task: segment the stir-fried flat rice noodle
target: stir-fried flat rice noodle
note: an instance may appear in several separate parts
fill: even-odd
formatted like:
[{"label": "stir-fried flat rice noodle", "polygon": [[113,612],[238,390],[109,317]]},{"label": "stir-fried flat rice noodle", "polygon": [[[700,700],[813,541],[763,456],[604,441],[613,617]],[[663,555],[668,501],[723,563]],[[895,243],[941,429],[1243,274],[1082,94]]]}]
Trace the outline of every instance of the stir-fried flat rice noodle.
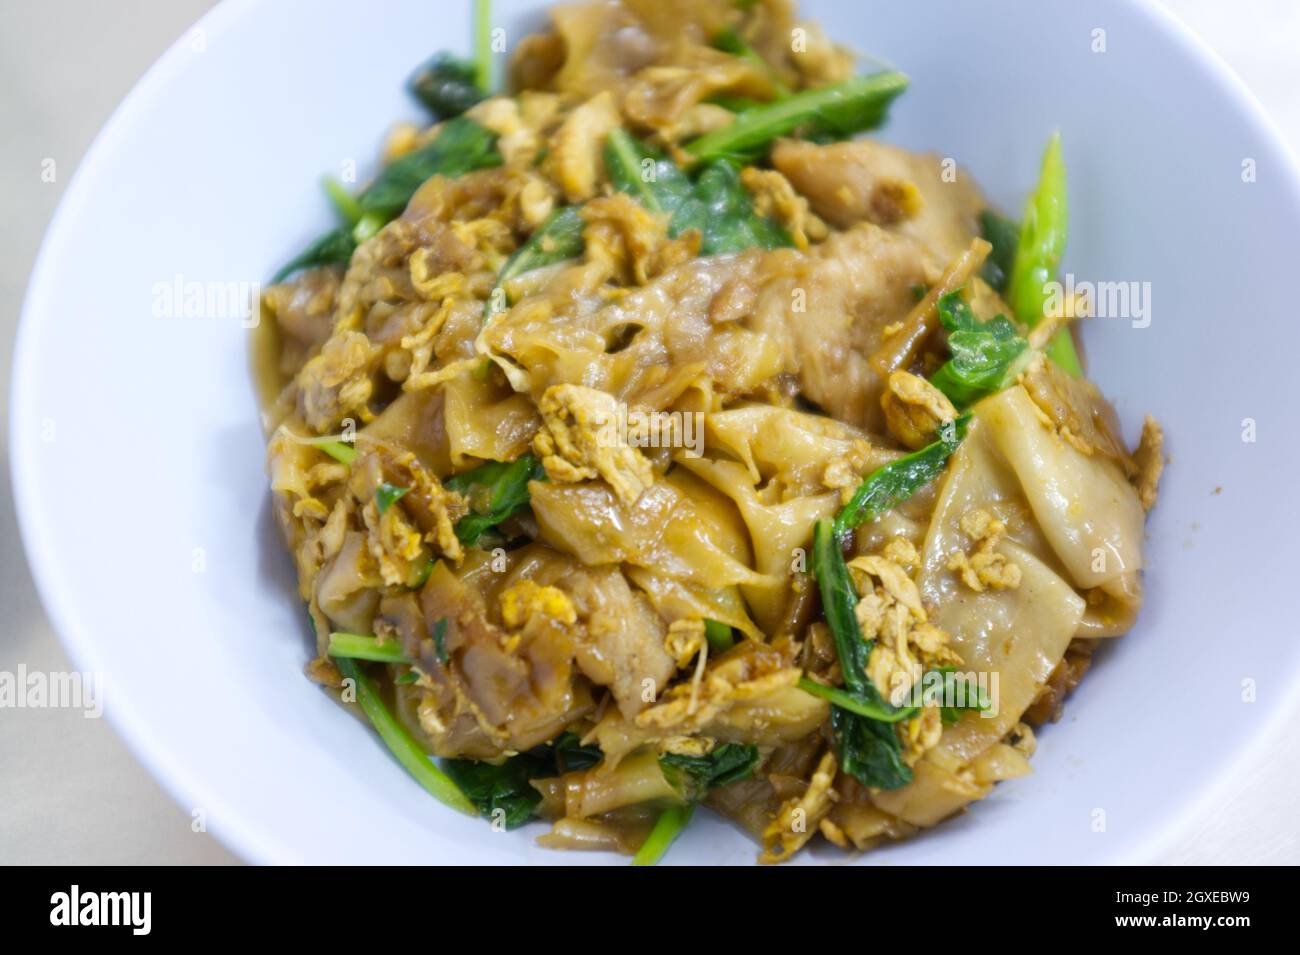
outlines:
[{"label": "stir-fried flat rice noodle", "polygon": [[1148,418],[1139,449],[1124,444],[1113,409],[1080,371],[1066,316],[1046,316],[1029,276],[1052,278],[1064,241],[1064,167],[1054,138],[1022,228],[989,209],[966,173],[945,177],[940,159],[866,138],[907,83],[900,73],[858,74],[858,59],[781,1],[626,0],[557,6],[547,29],[516,44],[509,94],[474,87],[474,67],[443,56],[422,70],[412,88],[436,114],[429,128],[398,127],[372,185],[340,200],[341,225],[302,254],[265,293],[260,362],[274,503],[317,639],[308,675],[325,686],[355,688],[391,746],[434,795],[511,828],[541,818],[546,846],[660,855],[700,802],[754,834],[763,861],[784,861],[815,838],[858,851],[939,823],[1029,769],[1037,725],[1056,719],[1100,640],[1126,633],[1141,608],[1144,523],[1162,467],[1160,427]]}]

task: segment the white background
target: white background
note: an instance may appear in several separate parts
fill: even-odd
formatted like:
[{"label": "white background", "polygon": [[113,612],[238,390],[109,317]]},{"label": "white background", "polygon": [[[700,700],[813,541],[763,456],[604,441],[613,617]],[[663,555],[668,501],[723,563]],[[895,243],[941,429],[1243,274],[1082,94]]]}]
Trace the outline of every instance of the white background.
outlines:
[{"label": "white background", "polygon": [[[0,390],[7,398],[0,421],[0,561],[0,671],[64,671],[70,666],[36,598],[18,540],[7,462],[7,400],[13,336],[26,280],[45,228],[76,164],[115,106],[154,59],[212,4],[209,0],[0,0],[0,209],[4,210],[0,241]],[[52,709],[0,709],[0,863],[227,863],[237,861],[207,834],[193,832],[189,810],[172,804],[132,757],[104,720],[85,719],[79,711]],[[1210,810],[1159,862],[1180,863],[1300,862],[1300,820],[1293,808],[1300,799],[1300,733],[1279,742],[1273,756],[1234,780],[1230,797]],[[1300,147],[1300,5],[1292,0],[1166,0],[1166,4],[1212,44],[1261,99],[1297,152]],[[56,182],[42,182],[42,163],[55,160]],[[87,528],[87,546],[94,546],[93,528]]]}]

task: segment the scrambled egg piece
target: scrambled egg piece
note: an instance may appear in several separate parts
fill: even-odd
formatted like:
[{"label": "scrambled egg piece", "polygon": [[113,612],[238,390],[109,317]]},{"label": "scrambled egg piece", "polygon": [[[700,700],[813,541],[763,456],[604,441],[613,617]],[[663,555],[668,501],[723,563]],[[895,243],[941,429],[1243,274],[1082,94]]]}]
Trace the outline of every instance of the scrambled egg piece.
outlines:
[{"label": "scrambled egg piece", "polygon": [[[467,512],[467,504],[461,496],[445,488],[421,466],[411,451],[392,456],[384,449],[363,452],[354,464],[349,487],[366,533],[367,550],[374,559],[385,584],[408,586],[431,556],[425,544],[431,545],[433,551],[457,563],[464,557],[463,547],[455,533],[455,522]],[[409,488],[402,497],[393,501],[381,514],[375,497],[376,489],[384,480]],[[332,524],[337,514],[330,515]]]},{"label": "scrambled egg piece", "polygon": [[399,123],[392,130],[384,143],[382,157],[385,164],[390,163],[415,150],[420,144],[420,129],[413,123]]},{"label": "scrambled egg piece", "polygon": [[706,645],[705,626],[703,620],[697,618],[677,620],[670,625],[665,640],[665,650],[675,659],[677,669],[684,669],[689,663]]},{"label": "scrambled egg piece", "polygon": [[671,624],[665,638],[665,651],[675,659],[675,664],[678,669],[684,669],[693,657],[697,659],[695,670],[691,683],[691,698],[686,712],[691,716],[697,709],[700,690],[708,658],[708,646],[704,621],[697,618],[686,620],[677,620]]},{"label": "scrambled egg piece", "polygon": [[959,552],[952,555],[946,565],[949,570],[957,572],[965,585],[977,592],[983,592],[986,588],[998,590],[1019,588],[1021,580],[1021,568],[996,549],[1006,535],[1006,526],[985,508],[975,508],[965,513],[960,520],[961,529],[976,545],[969,554]]},{"label": "scrambled egg piece", "polygon": [[889,432],[904,445],[915,450],[933,441],[941,425],[957,418],[957,411],[949,399],[925,379],[905,371],[895,371],[889,377],[886,390],[880,399]]},{"label": "scrambled egg piece", "polygon": [[623,193],[593,199],[582,207],[581,215],[587,224],[584,233],[587,260],[601,263],[609,274],[618,276],[624,281],[642,285],[669,265],[693,257],[698,245],[698,239],[669,242],[665,217],[654,214]]},{"label": "scrambled egg piece", "polygon": [[605,392],[579,385],[563,384],[546,389],[539,404],[544,426],[534,438],[534,448],[549,478],[554,482],[572,483],[598,478],[605,479],[622,503],[631,504],[653,483],[654,476],[650,462],[640,450],[623,441],[618,429],[619,407],[614,397]]},{"label": "scrambled egg piece", "polygon": [[537,131],[524,122],[519,103],[512,97],[493,97],[478,104],[467,111],[466,115],[498,136],[497,147],[507,164],[524,164],[531,163],[540,149]]},{"label": "scrambled egg piece", "polygon": [[923,706],[916,716],[903,722],[900,731],[903,748],[902,758],[907,765],[913,766],[925,752],[938,744],[943,728],[940,706]]},{"label": "scrambled egg piece", "polygon": [[1136,470],[1133,482],[1144,510],[1150,511],[1156,502],[1159,482],[1164,467],[1163,446],[1164,437],[1162,428],[1152,416],[1146,415],[1139,444],[1133,456]]},{"label": "scrambled egg piece", "polygon": [[782,665],[773,655],[730,656],[699,675],[688,684],[675,686],[664,695],[663,701],[641,712],[636,718],[637,728],[686,734],[698,732],[716,718],[737,706],[780,694],[785,689],[796,686],[802,674],[801,668]]},{"label": "scrambled egg piece", "polygon": [[[417,390],[423,380],[431,376],[427,370],[435,358],[436,339],[452,310],[452,296],[456,290],[450,288],[451,282],[446,281],[451,275],[463,282],[463,277],[456,273],[445,273],[433,282],[443,285],[447,291],[441,306],[431,304],[426,308],[424,321],[418,330],[400,339],[400,350],[393,352],[393,356],[405,356],[407,366],[396,375],[389,375],[396,380],[404,380],[403,390]],[[421,283],[416,279],[415,256],[411,259],[413,284],[419,289]]]},{"label": "scrambled egg piece", "polygon": [[[457,271],[447,271],[436,250],[430,247],[421,247],[412,251],[408,260],[408,269],[412,285],[422,298],[431,302],[442,302],[446,297],[467,294],[467,282],[464,275]],[[440,324],[431,331],[435,335]]]},{"label": "scrambled egg piece", "polygon": [[[949,634],[928,622],[918,589],[905,567],[882,554],[855,558],[848,565],[861,597],[854,611],[864,638],[875,642],[867,665],[867,674],[882,695],[895,701],[902,700],[927,669],[959,662],[959,658],[949,646]],[[894,553],[904,558],[915,555],[915,548],[891,542]]]},{"label": "scrambled egg piece", "polygon": [[822,757],[803,795],[786,801],[763,833],[763,851],[758,858],[761,863],[779,863],[789,858],[809,840],[833,807],[836,796],[833,786],[837,768],[834,752],[828,750]]},{"label": "scrambled egg piece", "polygon": [[573,109],[565,118],[551,142],[549,151],[543,165],[543,171],[560,185],[568,202],[576,203],[594,196],[604,171],[602,152],[605,141],[610,132],[621,125],[621,118],[612,92],[605,90]]},{"label": "scrambled egg piece", "polygon": [[416,563],[422,556],[422,534],[408,521],[400,508],[396,506],[390,506],[380,515],[376,501],[370,500],[360,511],[367,530],[367,547],[377,564],[384,583],[388,585],[402,585],[412,579]]},{"label": "scrambled egg piece", "polygon": [[360,421],[368,421],[372,416],[367,407],[373,388],[370,372],[375,350],[367,337],[359,331],[345,331],[332,336],[323,346],[321,352],[304,365],[297,377],[299,412],[309,427],[319,433],[326,433],[334,429],[344,417],[354,413]]},{"label": "scrambled egg piece", "polygon": [[670,735],[657,740],[653,743],[658,752],[678,755],[699,757],[706,756],[715,748],[715,742],[712,738],[700,736]]},{"label": "scrambled egg piece", "polygon": [[741,173],[741,182],[753,199],[754,210],[757,215],[773,218],[789,232],[797,248],[807,250],[810,241],[820,241],[828,236],[828,226],[810,210],[808,200],[797,193],[787,178],[778,171],[746,166]]},{"label": "scrambled egg piece", "polygon": [[819,824],[819,829],[824,837],[835,846],[842,849],[849,849],[852,845],[844,830],[829,818],[823,818]]},{"label": "scrambled egg piece", "polygon": [[890,539],[881,552],[882,557],[904,568],[910,576],[915,574],[920,567],[920,556],[914,544],[907,537],[898,536]]},{"label": "scrambled egg piece", "polygon": [[531,580],[525,579],[512,585],[500,595],[500,604],[503,622],[507,628],[514,629],[522,628],[534,615],[543,615],[566,625],[573,625],[577,619],[576,609],[569,596],[554,586],[540,586]]},{"label": "scrambled egg piece", "polygon": [[272,477],[271,486],[273,491],[284,495],[292,504],[291,514],[296,518],[308,518],[324,521],[330,509],[317,497],[315,492],[347,479],[348,467],[331,460],[319,461],[325,454],[310,444],[294,436],[289,428],[280,427],[272,436],[268,444],[268,469]]},{"label": "scrambled egg piece", "polygon": [[349,521],[354,505],[348,497],[340,495],[328,517],[312,542],[317,549],[317,566],[331,559],[341,551],[349,528]]},{"label": "scrambled egg piece", "polygon": [[527,89],[514,96],[499,96],[482,101],[467,111],[465,115],[498,135],[497,147],[508,166],[527,167],[536,163],[545,141],[558,120],[562,100],[560,94]]},{"label": "scrambled egg piece", "polygon": [[833,460],[827,465],[822,478],[822,484],[830,489],[841,491],[841,503],[847,503],[854,491],[861,481],[861,477],[848,461],[842,458]]},{"label": "scrambled egg piece", "polygon": [[1008,734],[1007,741],[1010,746],[1025,757],[1031,757],[1036,750],[1036,736],[1031,726],[1023,722],[1019,722],[1012,731]]},{"label": "scrambled egg piece", "polygon": [[827,463],[820,482],[829,489],[840,491],[841,502],[847,504],[862,481],[872,454],[873,449],[869,443],[860,439],[855,439],[849,452],[845,455],[835,457]]},{"label": "scrambled egg piece", "polygon": [[545,221],[554,209],[555,199],[549,182],[540,176],[526,175],[515,194],[515,198],[522,221],[531,229],[536,229]]}]

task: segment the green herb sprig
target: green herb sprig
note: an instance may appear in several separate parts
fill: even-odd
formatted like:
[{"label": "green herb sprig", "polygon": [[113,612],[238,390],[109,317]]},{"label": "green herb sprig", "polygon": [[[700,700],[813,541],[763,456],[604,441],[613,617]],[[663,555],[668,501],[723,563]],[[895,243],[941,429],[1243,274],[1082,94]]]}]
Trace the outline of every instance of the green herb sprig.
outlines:
[{"label": "green herb sprig", "polygon": [[862,524],[877,517],[911,497],[942,473],[949,458],[964,437],[971,417],[966,414],[941,427],[938,439],[930,444],[874,471],[859,486],[834,521],[835,536],[840,539]]},{"label": "green herb sprig", "polygon": [[1020,336],[1015,327],[1005,316],[999,315],[986,322],[981,322],[963,298],[959,289],[942,297],[936,306],[940,321],[948,332],[948,348],[952,357],[932,375],[930,382],[946,395],[958,409],[966,408],[980,399],[998,392],[1010,385],[1033,356],[1028,341]]},{"label": "green herb sprig", "polygon": [[690,821],[696,804],[712,789],[750,778],[762,759],[756,746],[734,743],[724,743],[702,757],[677,754],[665,754],[658,760],[667,780],[684,795],[684,804],[670,805],[662,810],[650,834],[635,855],[632,862],[633,866],[650,866],[657,863]]},{"label": "green herb sprig", "polygon": [[455,531],[460,541],[467,546],[474,546],[485,532],[528,508],[530,501],[528,483],[533,480],[545,480],[545,471],[537,457],[529,452],[513,462],[488,462],[470,471],[449,478],[443,482],[444,486],[469,498],[471,512],[456,522]]},{"label": "green herb sprig", "polygon": [[890,103],[908,86],[907,76],[895,71],[883,71],[815,89],[799,92],[769,104],[757,105],[739,112],[731,124],[693,140],[685,146],[686,151],[702,162],[720,159],[748,162],[761,158],[777,138],[797,131],[807,139],[842,139],[876,127],[886,118]]}]

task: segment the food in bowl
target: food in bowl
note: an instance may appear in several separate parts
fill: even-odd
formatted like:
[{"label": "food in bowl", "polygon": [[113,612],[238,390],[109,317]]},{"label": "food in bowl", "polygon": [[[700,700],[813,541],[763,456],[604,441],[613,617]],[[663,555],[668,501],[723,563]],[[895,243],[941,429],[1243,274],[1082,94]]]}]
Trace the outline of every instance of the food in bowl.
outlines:
[{"label": "food in bowl", "polygon": [[879,126],[908,80],[895,70],[857,76],[856,59],[779,0],[751,4],[626,0],[555,7],[549,28],[517,44],[509,94],[488,94],[486,64],[439,55],[416,74],[410,89],[434,114],[428,128],[398,127],[376,178],[357,194],[329,185],[342,222],[286,265],[264,297],[258,357],[275,505],[317,639],[308,675],[360,706],[404,766],[433,795],[502,829],[547,819],[543,845],[660,857],[702,802],[758,838],[761,862],[785,861],[816,837],[858,851],[936,825],[1029,769],[1036,726],[1056,718],[1100,642],[1129,631],[1140,609],[1143,529],[1162,471],[1161,428],[1148,417],[1136,450],[1125,445],[1114,410],[1085,375],[1069,323],[1088,309],[1053,282],[1066,238],[1065,170],[1059,136],[1051,139],[1019,225],[989,208],[971,179],[948,161],[856,136]]}]

